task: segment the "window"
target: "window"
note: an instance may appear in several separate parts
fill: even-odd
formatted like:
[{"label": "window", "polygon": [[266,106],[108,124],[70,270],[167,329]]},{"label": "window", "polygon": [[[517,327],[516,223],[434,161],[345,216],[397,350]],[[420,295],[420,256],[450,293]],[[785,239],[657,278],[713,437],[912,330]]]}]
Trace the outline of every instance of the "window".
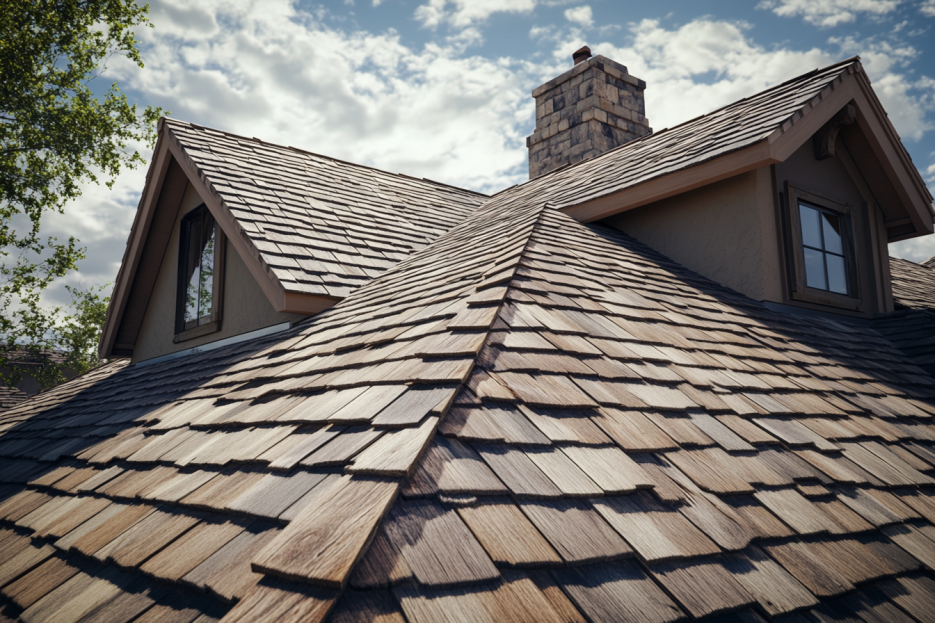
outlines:
[{"label": "window", "polygon": [[207,206],[201,205],[184,216],[181,225],[179,248],[179,275],[176,318],[176,342],[182,341],[210,333],[220,328],[220,307],[223,282],[224,236],[219,230]]},{"label": "window", "polygon": [[860,308],[860,299],[857,290],[858,281],[854,251],[854,242],[852,216],[850,207],[787,185],[788,207],[794,269],[792,298],[809,302],[856,310]]},{"label": "window", "polygon": [[844,295],[848,294],[847,266],[844,250],[844,217],[799,200],[799,212],[807,286]]}]

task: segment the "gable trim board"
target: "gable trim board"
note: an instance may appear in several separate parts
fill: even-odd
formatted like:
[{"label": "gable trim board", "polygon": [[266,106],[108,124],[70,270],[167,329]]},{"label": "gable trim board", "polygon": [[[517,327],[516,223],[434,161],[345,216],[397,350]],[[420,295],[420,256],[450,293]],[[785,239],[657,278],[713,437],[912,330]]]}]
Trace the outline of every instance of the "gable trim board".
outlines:
[{"label": "gable trim board", "polygon": [[[908,213],[905,219],[888,222],[890,242],[933,232],[932,216],[935,212],[930,194],[871,87],[859,61],[851,59],[840,64],[850,64],[841,74],[768,135],[729,153],[698,163],[689,162],[686,166],[579,203],[566,202],[556,207],[581,222],[592,222],[755,169],[784,161],[849,103],[855,102],[858,113],[857,123],[870,142],[874,152]],[[614,151],[625,151],[638,142],[648,142],[678,128],[672,128],[631,142]],[[692,120],[679,128],[698,121]]]}]

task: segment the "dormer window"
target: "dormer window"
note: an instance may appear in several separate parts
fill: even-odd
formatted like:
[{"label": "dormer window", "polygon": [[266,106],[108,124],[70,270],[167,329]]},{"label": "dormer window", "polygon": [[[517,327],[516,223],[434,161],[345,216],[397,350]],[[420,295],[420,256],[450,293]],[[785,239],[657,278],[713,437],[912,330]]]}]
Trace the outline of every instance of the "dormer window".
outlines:
[{"label": "dormer window", "polygon": [[788,185],[788,209],[790,231],[793,245],[792,256],[794,266],[793,285],[793,298],[813,303],[854,310],[859,309],[861,303],[857,286],[858,281],[855,258],[852,216],[850,207]]},{"label": "dormer window", "polygon": [[845,295],[849,293],[847,259],[845,255],[844,242],[847,235],[844,216],[799,200],[799,212],[806,278],[806,283],[808,287]]},{"label": "dormer window", "polygon": [[184,216],[181,223],[179,254],[178,292],[176,310],[176,343],[216,331],[220,328],[223,277],[223,257],[224,237],[207,207],[203,204]]}]

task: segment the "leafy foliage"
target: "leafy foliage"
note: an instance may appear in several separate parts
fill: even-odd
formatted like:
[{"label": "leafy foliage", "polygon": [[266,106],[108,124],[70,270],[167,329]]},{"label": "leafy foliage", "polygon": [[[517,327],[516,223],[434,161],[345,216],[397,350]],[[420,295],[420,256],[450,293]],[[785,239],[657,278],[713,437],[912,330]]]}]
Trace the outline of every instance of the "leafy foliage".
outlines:
[{"label": "leafy foliage", "polygon": [[104,93],[96,93],[90,86],[105,62],[114,55],[123,55],[142,68],[133,28],[148,25],[148,5],[140,7],[131,0],[18,0],[4,3],[0,15],[0,257],[0,335],[8,351],[25,347],[36,355],[46,349],[64,350],[70,366],[80,371],[98,362],[89,345],[99,336],[107,300],[98,289],[85,292],[69,289],[73,300],[68,315],[60,308],[47,310],[40,304],[41,294],[55,280],[76,269],[76,263],[86,255],[73,236],[66,243],[40,235],[43,216],[63,212],[66,203],[81,195],[81,184],[103,177],[109,188],[123,167],[134,168],[145,162],[139,152],[129,147],[134,142],[154,143],[155,123],[162,111],[152,106],[138,112],[114,82]]}]

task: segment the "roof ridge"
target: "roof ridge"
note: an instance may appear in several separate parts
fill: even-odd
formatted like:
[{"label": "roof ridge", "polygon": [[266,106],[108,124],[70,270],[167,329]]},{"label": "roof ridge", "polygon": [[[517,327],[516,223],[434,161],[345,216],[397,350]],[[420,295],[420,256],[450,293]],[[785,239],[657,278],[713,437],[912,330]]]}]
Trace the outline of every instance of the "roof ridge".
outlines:
[{"label": "roof ridge", "polygon": [[[518,271],[546,211],[550,209],[548,202],[540,205],[536,213],[534,222],[528,233],[523,248],[516,256],[512,263],[512,267],[504,270],[512,270],[511,276],[503,282],[508,290]],[[497,310],[487,328],[483,330],[484,339],[481,347],[473,357],[470,369],[464,379],[471,378],[479,360],[489,347],[488,340],[507,301],[506,295],[495,305]],[[426,441],[421,451],[412,463],[410,473],[414,473],[425,457],[426,452],[438,435],[438,426]],[[344,584],[335,600],[340,598],[346,588],[347,581],[373,545],[372,541],[361,550],[360,555],[354,565],[349,568]],[[374,535],[378,533],[400,499],[397,495],[377,522],[372,531]],[[482,283],[476,287],[476,292],[481,292],[490,288],[497,287],[498,283]],[[455,403],[453,399],[438,419],[439,425]],[[466,379],[459,386],[455,393],[455,397],[468,387]]]},{"label": "roof ridge", "polygon": [[[420,411],[419,419],[397,424],[374,419],[372,426],[389,426],[399,436],[410,435],[395,445],[386,444],[372,455],[376,464],[388,454],[400,453],[400,443],[416,449],[406,457],[405,463],[390,470],[359,457],[330,483],[325,503],[310,505],[292,518],[287,527],[252,558],[252,569],[273,578],[278,577],[342,590],[397,500],[404,479],[413,473],[437,434],[437,428],[476,367],[505,302],[509,284],[515,278],[548,204],[519,201],[483,212],[475,212],[464,222],[399,265],[328,312],[328,320],[307,338],[325,338],[308,346],[322,358],[352,356],[369,344],[358,339],[353,326],[348,321],[369,307],[381,307],[406,297],[395,292],[401,286],[410,291],[429,276],[422,273],[424,263],[435,264],[439,255],[470,271],[470,262],[484,269],[466,273],[467,283],[441,304],[447,309],[457,308],[441,333],[430,333],[419,339],[392,337],[383,346],[397,342],[425,361],[443,362],[461,353],[454,375],[406,384],[402,392],[432,391],[441,382],[450,396],[433,410]],[[346,386],[340,372],[314,376],[311,383],[295,386],[292,379],[285,379],[278,392],[339,388]],[[401,394],[390,391],[402,380],[385,374],[372,380],[358,378],[350,385],[389,392],[393,395],[373,413],[380,413]],[[475,257],[474,249],[463,240],[481,241],[500,253],[491,261],[485,261],[486,256]],[[462,346],[447,352],[442,347],[467,336],[474,346],[470,353]],[[346,527],[335,526],[333,516],[353,508],[353,517]],[[497,231],[515,235],[505,252]],[[406,271],[416,275],[415,283],[399,284]],[[392,297],[375,296],[384,285],[395,291]],[[424,296],[412,299],[420,309],[427,304]],[[401,362],[386,362],[398,374]],[[307,340],[292,344],[297,351]],[[302,554],[295,552],[296,543],[301,543]],[[354,541],[352,546],[339,542],[345,539]],[[253,379],[252,370],[243,370]]]}]

